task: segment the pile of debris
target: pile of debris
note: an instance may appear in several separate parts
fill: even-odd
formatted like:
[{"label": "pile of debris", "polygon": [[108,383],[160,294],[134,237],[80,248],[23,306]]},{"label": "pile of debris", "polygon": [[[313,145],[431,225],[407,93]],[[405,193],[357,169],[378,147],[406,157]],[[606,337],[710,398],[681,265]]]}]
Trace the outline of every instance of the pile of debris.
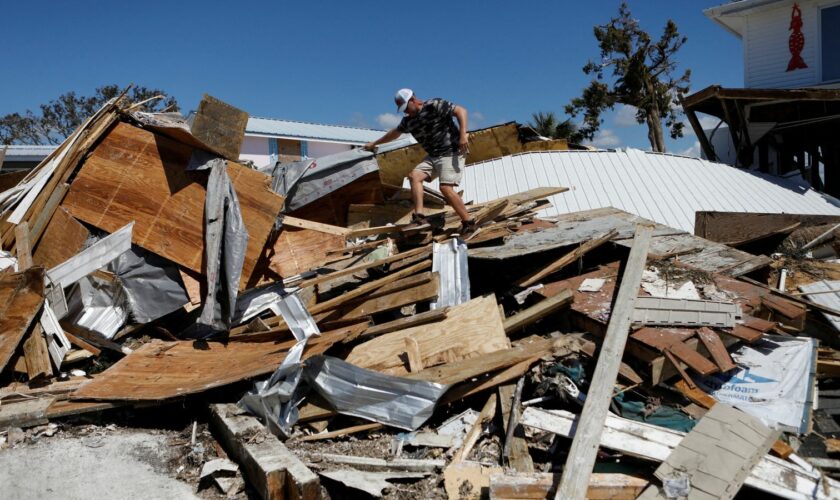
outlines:
[{"label": "pile of debris", "polygon": [[[217,451],[194,460],[227,496],[255,493],[264,498],[339,498],[364,492],[374,497],[615,498],[733,497],[743,487],[787,498],[840,497],[836,412],[840,375],[837,333],[840,317],[840,264],[804,255],[807,249],[833,245],[837,226],[800,246],[769,237],[788,236],[800,226],[747,239],[753,254],[613,209],[588,210],[546,220],[538,215],[564,187],[545,187],[468,207],[479,229],[464,239],[457,234],[460,221],[433,189],[425,194],[427,222],[411,223],[410,192],[396,184],[417,161],[417,145],[375,154],[355,150],[322,159],[256,169],[237,163],[247,114],[207,96],[190,122],[172,114],[145,114],[119,98],[105,106],[38,167],[0,196],[3,259],[0,344],[0,426],[10,434],[49,422],[72,426],[81,415],[99,414],[106,422],[113,411],[182,405],[211,426]],[[472,162],[527,151],[568,148],[564,141],[547,141],[512,123],[472,133]],[[780,274],[802,292],[790,293],[777,281]]]}]

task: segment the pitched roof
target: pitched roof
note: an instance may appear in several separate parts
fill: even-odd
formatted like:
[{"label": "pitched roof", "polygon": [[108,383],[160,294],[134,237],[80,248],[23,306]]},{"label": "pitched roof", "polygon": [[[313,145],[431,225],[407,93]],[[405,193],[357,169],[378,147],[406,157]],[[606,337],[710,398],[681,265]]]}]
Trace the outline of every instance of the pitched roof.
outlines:
[{"label": "pitched roof", "polygon": [[813,190],[805,182],[772,176],[699,159],[629,149],[618,151],[560,151],[523,153],[469,165],[459,188],[464,190],[464,201],[483,202],[539,187],[552,186],[568,187],[569,191],[550,197],[553,206],[541,212],[541,216],[556,216],[567,213],[599,208],[613,207],[694,234],[695,211],[723,211],[757,213],[784,213],[840,215],[840,201]]}]

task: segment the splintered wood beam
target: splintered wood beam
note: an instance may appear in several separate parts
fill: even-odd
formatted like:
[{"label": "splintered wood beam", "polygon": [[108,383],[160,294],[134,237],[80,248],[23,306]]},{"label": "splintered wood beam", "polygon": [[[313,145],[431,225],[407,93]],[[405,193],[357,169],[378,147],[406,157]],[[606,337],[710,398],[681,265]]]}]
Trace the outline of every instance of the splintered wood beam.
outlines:
[{"label": "splintered wood beam", "polygon": [[402,278],[412,275],[418,272],[423,271],[432,266],[432,260],[424,260],[424,261],[396,272],[392,273],[385,277],[362,285],[353,290],[338,296],[322,303],[318,303],[309,309],[310,314],[314,315],[327,310],[333,309],[354,299]]},{"label": "splintered wood beam", "polygon": [[302,288],[308,287],[322,283],[327,282],[365,270],[398,261],[421,254],[425,252],[431,255],[431,251],[430,244],[422,247],[396,254],[392,256],[357,265],[302,281],[298,286]]},{"label": "splintered wood beam", "polygon": [[29,380],[33,380],[39,377],[50,377],[53,373],[47,343],[42,332],[40,324],[36,322],[33,327],[28,337],[23,344],[23,351],[27,369]]},{"label": "splintered wood beam", "polygon": [[[534,468],[533,461],[528,450],[528,444],[525,438],[517,435],[518,422],[519,402],[516,398],[516,394],[517,384],[511,383],[499,386],[498,391],[504,428],[508,429],[508,433],[511,435],[507,459],[510,466],[513,470],[522,473],[534,473]],[[512,412],[516,412],[516,418],[511,422]]]},{"label": "splintered wood beam", "polygon": [[[244,475],[263,499],[288,499],[314,500],[320,497],[320,485],[318,477],[275,436],[267,432],[262,424],[255,418],[246,414],[233,404],[217,404],[211,406],[210,422],[227,453],[240,464]],[[253,443],[251,437],[259,433],[264,438]]]},{"label": "splintered wood beam", "polygon": [[563,475],[555,499],[584,500],[597,453],[610,402],[612,398],[622,356],[626,344],[643,271],[644,271],[653,230],[653,225],[637,224],[632,245],[601,349],[588,395],[582,412],[580,421],[565,464]]},{"label": "splintered wood beam", "polygon": [[485,423],[491,420],[495,414],[497,403],[497,397],[494,392],[488,399],[475,422],[465,437],[462,445],[453,456],[450,464],[454,464],[462,462],[467,458],[480,437],[482,429]]},{"label": "splintered wood beam", "polygon": [[552,314],[573,301],[573,292],[565,288],[559,293],[536,304],[514,315],[505,318],[503,325],[506,334],[510,334],[519,331],[543,318]]},{"label": "splintered wood beam", "polygon": [[345,236],[351,231],[345,228],[299,218],[286,215],[282,219],[282,225],[304,229],[308,229],[340,236]]},{"label": "splintered wood beam", "polygon": [[449,308],[432,310],[370,327],[363,331],[356,337],[346,339],[341,342],[346,343],[358,339],[365,339],[411,327],[434,322],[440,321],[446,318]]},{"label": "splintered wood beam", "polygon": [[29,225],[25,220],[15,227],[15,245],[19,271],[24,271],[33,266],[32,255],[32,249],[30,243],[30,236]]},{"label": "splintered wood beam", "polygon": [[614,229],[598,238],[586,241],[574,250],[566,254],[559,259],[550,264],[536,273],[525,277],[519,280],[516,284],[521,287],[528,287],[541,280],[547,276],[561,270],[570,264],[574,263],[585,254],[609,241],[619,233]]}]

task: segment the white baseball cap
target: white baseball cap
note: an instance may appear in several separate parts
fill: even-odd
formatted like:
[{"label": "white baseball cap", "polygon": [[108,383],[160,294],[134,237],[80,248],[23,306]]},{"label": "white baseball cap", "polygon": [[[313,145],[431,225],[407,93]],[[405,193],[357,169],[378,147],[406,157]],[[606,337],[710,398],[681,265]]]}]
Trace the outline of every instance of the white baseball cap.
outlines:
[{"label": "white baseball cap", "polygon": [[407,106],[408,102],[413,96],[414,94],[412,90],[407,88],[404,88],[397,91],[394,98],[397,105],[399,113],[404,113]]}]

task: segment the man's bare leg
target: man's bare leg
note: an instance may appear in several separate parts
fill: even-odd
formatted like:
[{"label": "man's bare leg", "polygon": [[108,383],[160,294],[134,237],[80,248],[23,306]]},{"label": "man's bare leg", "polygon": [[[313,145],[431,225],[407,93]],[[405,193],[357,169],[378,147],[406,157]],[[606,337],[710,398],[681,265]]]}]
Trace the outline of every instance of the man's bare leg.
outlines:
[{"label": "man's bare leg", "polygon": [[414,212],[421,215],[423,214],[424,204],[423,200],[424,196],[423,182],[429,180],[429,175],[419,170],[412,170],[408,175],[410,182],[410,186],[413,204],[414,204]]},{"label": "man's bare leg", "polygon": [[451,184],[441,184],[440,187],[441,194],[443,195],[447,202],[455,211],[462,220],[465,221],[472,220],[459,194],[455,190],[455,186]]}]

